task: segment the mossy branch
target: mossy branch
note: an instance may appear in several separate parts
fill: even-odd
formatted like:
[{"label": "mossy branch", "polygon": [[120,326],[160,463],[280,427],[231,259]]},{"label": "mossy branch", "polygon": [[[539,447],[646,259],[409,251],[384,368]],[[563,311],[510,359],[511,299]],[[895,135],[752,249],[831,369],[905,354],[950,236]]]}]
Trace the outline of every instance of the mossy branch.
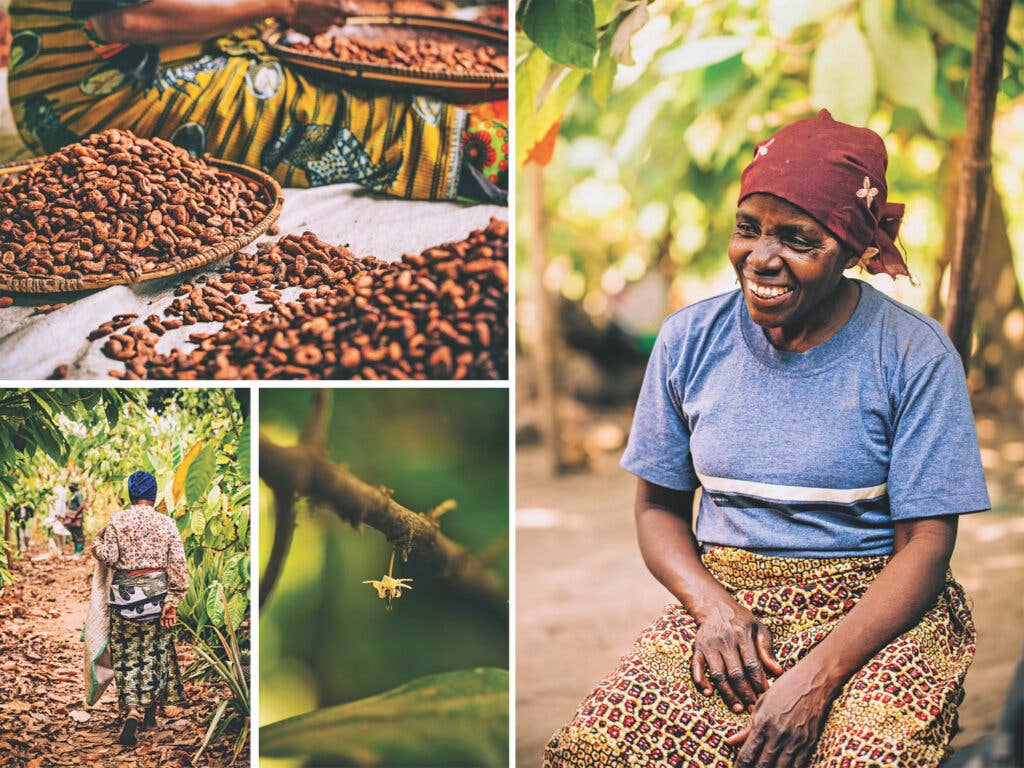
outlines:
[{"label": "mossy branch", "polygon": [[356,527],[364,524],[382,533],[405,560],[412,555],[420,562],[435,569],[438,576],[459,591],[487,603],[501,613],[508,610],[507,593],[503,581],[477,558],[442,533],[437,518],[410,510],[394,500],[389,489],[374,486],[360,479],[347,469],[331,462],[326,454],[327,394],[320,390],[317,394],[307,427],[300,445],[282,446],[261,435],[259,441],[259,475],[274,492],[277,499],[274,546],[261,585],[261,603],[265,603],[282,565],[294,526],[294,505],[284,500],[304,497],[330,509],[344,521]]}]

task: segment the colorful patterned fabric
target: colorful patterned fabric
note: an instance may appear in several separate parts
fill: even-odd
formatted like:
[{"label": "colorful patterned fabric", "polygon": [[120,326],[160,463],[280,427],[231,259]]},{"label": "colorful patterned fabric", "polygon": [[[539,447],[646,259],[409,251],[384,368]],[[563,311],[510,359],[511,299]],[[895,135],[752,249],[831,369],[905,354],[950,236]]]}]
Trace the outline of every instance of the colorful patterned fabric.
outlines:
[{"label": "colorful patterned fabric", "polygon": [[92,551],[95,558],[118,570],[165,569],[167,574],[167,602],[175,607],[187,592],[189,584],[188,570],[181,538],[173,520],[149,505],[134,505],[126,510],[113,514],[102,537],[98,537],[93,543]]},{"label": "colorful patterned fabric", "polygon": [[[750,715],[732,713],[716,692],[707,698],[693,686],[690,663],[697,625],[679,604],[668,606],[662,616],[640,634],[631,653],[579,706],[571,721],[554,735],[544,751],[543,768],[653,768],[689,766],[733,768],[739,750],[724,741],[739,731]],[[934,767],[943,759],[956,728],[957,708],[963,697],[962,683],[975,652],[975,628],[961,587],[948,574],[945,589],[916,626],[894,639],[849,680],[833,704],[809,768]],[[860,598],[889,558],[883,557],[816,559],[771,557],[718,546],[703,555],[705,565],[741,605],[749,609],[773,633],[775,654],[785,670],[791,668],[832,630]]]},{"label": "colorful patterned fabric", "polygon": [[355,181],[375,192],[417,199],[453,199],[479,187],[461,182],[463,135],[467,125],[467,110],[426,97],[341,91],[335,84],[307,77],[270,54],[254,26],[212,41],[160,47],[104,45],[86,26],[86,20],[72,18],[71,0],[12,0],[10,10],[14,34],[8,83],[12,109],[22,138],[35,154],[47,153],[99,130],[112,127],[128,129],[141,136],[166,138],[196,154],[204,153],[262,168],[285,186],[302,187]]},{"label": "colorful patterned fabric", "polygon": [[174,644],[174,630],[162,628],[158,620],[134,621],[125,619],[115,613],[110,613],[110,647],[114,678],[120,708],[145,707],[152,705],[185,705],[184,690]]},{"label": "colorful patterned fabric", "polygon": [[167,575],[165,571],[156,569],[142,569],[133,571],[116,570],[110,588],[108,601],[110,612],[128,620],[143,621],[160,618],[167,593]]},{"label": "colorful patterned fabric", "polygon": [[479,171],[486,180],[501,189],[507,189],[508,185],[509,140],[507,126],[497,120],[471,114],[467,128],[463,134],[463,150],[466,161]]}]

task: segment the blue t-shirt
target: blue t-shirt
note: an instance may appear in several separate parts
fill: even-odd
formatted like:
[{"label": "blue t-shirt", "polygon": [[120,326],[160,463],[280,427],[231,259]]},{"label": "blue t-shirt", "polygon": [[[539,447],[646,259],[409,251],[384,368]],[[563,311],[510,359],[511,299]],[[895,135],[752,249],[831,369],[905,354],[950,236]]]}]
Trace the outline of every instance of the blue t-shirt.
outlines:
[{"label": "blue t-shirt", "polygon": [[687,307],[665,320],[649,362],[622,467],[645,480],[676,490],[702,489],[695,535],[705,545],[725,545],[777,556],[834,557],[892,554],[895,520],[981,511],[990,508],[962,363],[939,324],[860,282],[860,300],[850,319],[831,339],[801,354],[777,350],[751,319],[740,289]]}]

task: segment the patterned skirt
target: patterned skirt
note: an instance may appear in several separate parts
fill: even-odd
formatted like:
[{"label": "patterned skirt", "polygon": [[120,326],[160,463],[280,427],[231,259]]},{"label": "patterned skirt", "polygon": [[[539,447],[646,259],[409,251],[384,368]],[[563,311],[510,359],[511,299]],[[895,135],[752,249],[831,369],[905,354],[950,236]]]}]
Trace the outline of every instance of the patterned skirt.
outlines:
[{"label": "patterned skirt", "polygon": [[[554,735],[544,751],[543,768],[660,768],[664,766],[734,767],[738,751],[724,740],[739,731],[750,715],[732,713],[716,692],[707,698],[693,686],[690,663],[697,624],[679,604],[668,606],[662,616],[640,634],[631,653],[578,707],[571,721]],[[943,592],[918,624],[889,643],[849,680],[832,706],[810,764],[811,768],[934,767],[940,763],[956,730],[957,709],[963,698],[963,681],[975,651],[975,630],[962,588],[948,574]],[[785,670],[793,666],[832,631],[863,594],[889,558],[881,557],[814,559],[770,557],[718,546],[703,555],[709,571],[773,633],[775,655]]]},{"label": "patterned skirt", "polygon": [[[111,589],[109,628],[109,647],[120,708],[168,704],[179,705],[184,704],[184,691],[175,649],[173,629],[160,627],[160,607],[151,610],[155,598],[162,605],[166,587],[166,575],[161,572],[162,583],[156,574],[144,571],[129,573],[118,571],[115,575]],[[125,618],[126,614],[137,618]]]}]

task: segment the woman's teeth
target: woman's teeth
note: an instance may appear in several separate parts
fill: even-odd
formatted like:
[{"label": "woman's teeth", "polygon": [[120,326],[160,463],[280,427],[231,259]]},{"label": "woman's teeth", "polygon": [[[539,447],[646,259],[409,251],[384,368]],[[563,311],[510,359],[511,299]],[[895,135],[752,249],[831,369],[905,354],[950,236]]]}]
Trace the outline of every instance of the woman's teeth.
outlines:
[{"label": "woman's teeth", "polygon": [[756,296],[763,299],[776,298],[791,291],[791,287],[763,285],[752,282],[747,284],[751,292]]}]

